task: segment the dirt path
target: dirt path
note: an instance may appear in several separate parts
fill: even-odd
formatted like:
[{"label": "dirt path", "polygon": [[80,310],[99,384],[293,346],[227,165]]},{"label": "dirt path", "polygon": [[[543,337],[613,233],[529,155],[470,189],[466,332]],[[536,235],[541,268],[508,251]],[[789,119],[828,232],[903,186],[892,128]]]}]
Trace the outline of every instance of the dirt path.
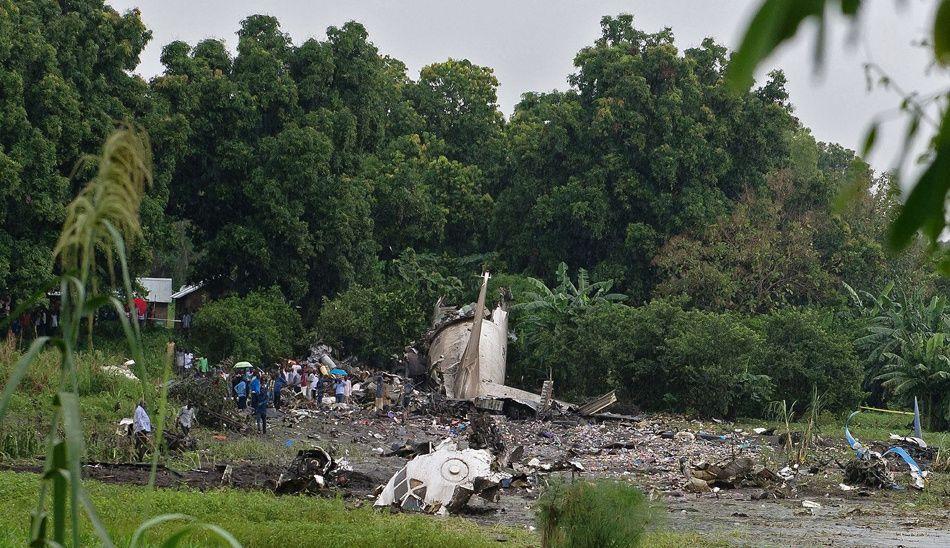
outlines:
[{"label": "dirt path", "polygon": [[950,546],[950,531],[946,512],[924,512],[915,517],[902,512],[895,512],[893,502],[872,500],[820,499],[822,506],[812,512],[802,507],[800,500],[751,501],[746,499],[674,499],[669,501],[669,525],[676,530],[720,535],[727,539],[733,538],[740,543],[749,543],[759,546],[894,546],[917,547]]}]

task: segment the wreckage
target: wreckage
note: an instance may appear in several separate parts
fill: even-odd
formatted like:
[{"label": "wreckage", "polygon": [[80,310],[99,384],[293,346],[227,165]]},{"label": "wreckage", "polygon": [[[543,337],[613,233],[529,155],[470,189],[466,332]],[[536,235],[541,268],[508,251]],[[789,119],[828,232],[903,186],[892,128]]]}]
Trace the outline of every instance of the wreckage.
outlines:
[{"label": "wreckage", "polygon": [[845,484],[862,484],[867,486],[880,488],[889,487],[893,488],[898,486],[889,467],[888,456],[893,455],[900,458],[910,469],[913,487],[919,490],[925,489],[928,472],[924,470],[910,454],[908,448],[924,454],[929,454],[926,442],[920,437],[919,418],[919,410],[915,401],[915,429],[918,437],[891,436],[892,440],[898,443],[882,451],[876,450],[865,446],[850,433],[850,420],[862,411],[859,410],[851,413],[846,421],[844,429],[845,439],[855,453],[855,458],[845,466]]},{"label": "wreckage", "polygon": [[436,303],[432,328],[426,337],[430,375],[441,388],[448,400],[471,400],[478,408],[497,412],[513,405],[529,409],[532,414],[544,414],[554,407],[564,410],[576,409],[584,416],[594,415],[618,400],[613,390],[580,407],[553,399],[553,381],[546,381],[540,394],[505,385],[508,332],[508,319],[507,302],[502,298],[489,314],[486,303],[489,272],[483,272],[477,303],[460,308],[443,306],[441,299]]},{"label": "wreckage", "polygon": [[511,476],[491,470],[496,457],[486,449],[468,449],[460,450],[454,441],[446,439],[429,453],[416,456],[394,475],[384,487],[375,501],[377,507],[395,506],[405,510],[433,513],[458,513],[475,494],[494,503],[498,500],[501,482]]},{"label": "wreckage", "polygon": [[486,318],[486,297],[489,275],[486,271],[483,275],[478,298],[473,310],[470,306],[458,310],[441,306],[441,301],[437,303],[433,331],[429,336],[429,350],[428,354],[430,370],[440,378],[444,392],[449,399],[472,400],[479,398],[503,398],[518,395],[524,400],[540,405],[540,396],[505,386],[508,328],[508,313],[504,302],[500,302],[491,313],[490,317]]}]

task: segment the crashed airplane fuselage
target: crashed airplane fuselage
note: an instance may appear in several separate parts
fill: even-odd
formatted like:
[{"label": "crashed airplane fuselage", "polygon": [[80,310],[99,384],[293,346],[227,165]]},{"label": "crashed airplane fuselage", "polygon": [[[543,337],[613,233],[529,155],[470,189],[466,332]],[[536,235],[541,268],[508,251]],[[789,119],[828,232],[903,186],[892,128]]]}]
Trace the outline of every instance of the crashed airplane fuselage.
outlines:
[{"label": "crashed airplane fuselage", "polygon": [[507,311],[501,303],[494,310],[489,318],[485,317],[485,301],[489,274],[485,272],[473,315],[446,321],[432,335],[428,353],[430,368],[437,369],[442,378],[446,396],[452,399],[471,399],[488,394],[483,393],[482,385],[487,383],[503,385],[505,381],[508,331]]}]

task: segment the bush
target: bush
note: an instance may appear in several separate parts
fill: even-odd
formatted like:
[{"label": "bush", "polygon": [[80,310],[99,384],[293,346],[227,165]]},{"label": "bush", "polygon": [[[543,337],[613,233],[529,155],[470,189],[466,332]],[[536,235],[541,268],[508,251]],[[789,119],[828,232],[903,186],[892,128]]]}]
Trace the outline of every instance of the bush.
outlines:
[{"label": "bush", "polygon": [[795,310],[787,309],[774,312],[759,319],[759,330],[764,338],[763,372],[771,377],[775,384],[775,398],[799,402],[799,408],[803,408],[811,398],[813,387],[817,387],[829,411],[842,411],[855,408],[862,399],[863,371],[855,353],[850,333],[840,328],[833,315],[811,310]]},{"label": "bush", "polygon": [[422,307],[417,299],[417,292],[410,288],[387,289],[354,285],[333,299],[325,300],[316,323],[318,336],[326,342],[343,350],[344,354],[354,354],[378,367],[385,364],[395,355],[401,355],[405,346],[419,337],[427,326],[426,312],[432,307]]},{"label": "bush", "polygon": [[629,484],[617,481],[603,479],[592,482],[579,481],[569,484],[559,482],[551,483],[537,503],[537,524],[542,536],[542,546],[546,548],[578,548],[625,547],[636,546],[648,526],[657,519],[657,515],[650,506],[647,497],[638,489]]},{"label": "bush", "polygon": [[659,361],[666,383],[666,405],[674,410],[689,411],[704,415],[732,417],[739,415],[756,415],[762,412],[771,395],[770,378],[755,374],[760,369],[762,338],[743,323],[740,317],[732,314],[717,314],[702,312],[689,312],[680,331],[669,337]]},{"label": "bush", "polygon": [[214,363],[229,357],[254,363],[266,365],[279,358],[291,355],[302,334],[300,315],[283,297],[276,287],[268,290],[251,293],[243,297],[231,296],[208,303],[195,314],[193,329],[193,339],[199,350]]},{"label": "bush", "polygon": [[[521,336],[510,348],[509,382],[534,390],[551,374],[558,397],[578,402],[617,388],[620,406],[687,412],[716,417],[761,416],[772,399],[796,400],[805,406],[815,385],[831,412],[853,408],[861,399],[862,372],[848,334],[831,315],[818,310],[782,310],[758,317],[685,310],[673,301],[657,300],[637,308],[613,303],[562,319],[527,339]],[[521,334],[518,314],[511,322],[516,334]]]}]

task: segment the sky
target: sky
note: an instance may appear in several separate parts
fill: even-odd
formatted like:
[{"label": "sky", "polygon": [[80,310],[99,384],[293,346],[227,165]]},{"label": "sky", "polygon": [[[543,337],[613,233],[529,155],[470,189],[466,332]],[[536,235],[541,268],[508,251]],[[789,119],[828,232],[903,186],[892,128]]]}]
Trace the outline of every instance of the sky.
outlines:
[{"label": "sky", "polygon": [[[326,28],[354,20],[361,22],[380,51],[405,62],[413,79],[423,66],[449,58],[464,59],[493,68],[499,81],[498,102],[505,115],[510,115],[523,92],[567,89],[567,76],[574,71],[573,58],[579,49],[591,44],[600,34],[599,23],[601,16],[633,13],[635,26],[649,32],[671,27],[680,50],[695,46],[708,36],[734,50],[758,4],[758,0],[643,0],[639,1],[495,0],[466,1],[454,0],[293,0],[269,1],[227,0],[107,0],[119,12],[136,6],[153,37],[144,52],[137,72],[147,79],[164,71],[159,60],[162,46],[176,39],[193,44],[207,37],[222,39],[233,52],[237,42],[236,32],[242,19],[256,12],[275,16],[296,45],[312,37],[324,40]],[[901,99],[892,89],[868,89],[863,64],[874,61],[904,90],[928,93],[948,87],[948,73],[929,69],[930,51],[915,44],[927,36],[936,2],[928,0],[867,0],[855,33],[840,17],[829,26],[825,61],[821,72],[814,71],[814,26],[809,26],[768,61],[760,76],[774,68],[784,69],[795,113],[820,141],[836,142],[859,151],[873,119],[884,119],[870,162],[879,172],[892,168],[902,142],[905,122],[895,111]],[[922,152],[922,138],[914,148]]]}]

